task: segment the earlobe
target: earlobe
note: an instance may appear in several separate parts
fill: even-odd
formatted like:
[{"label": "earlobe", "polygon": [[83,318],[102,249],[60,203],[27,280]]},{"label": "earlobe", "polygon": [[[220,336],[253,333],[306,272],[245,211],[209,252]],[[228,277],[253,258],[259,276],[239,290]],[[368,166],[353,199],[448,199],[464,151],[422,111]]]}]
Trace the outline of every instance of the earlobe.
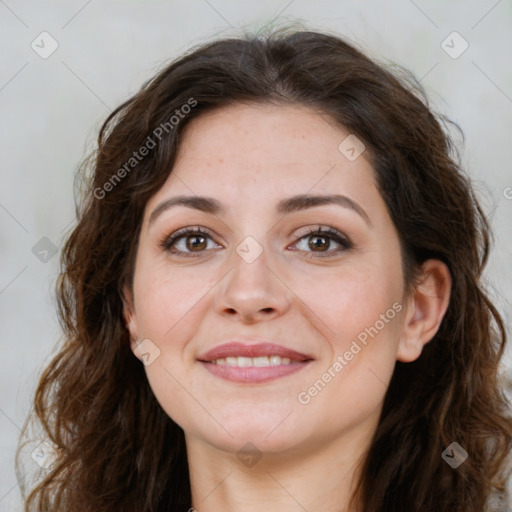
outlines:
[{"label": "earlobe", "polygon": [[125,324],[130,336],[130,346],[132,351],[134,351],[137,345],[138,335],[138,331],[133,299],[132,292],[126,284],[123,288],[123,317]]},{"label": "earlobe", "polygon": [[398,348],[397,359],[403,362],[412,362],[420,356],[424,346],[434,337],[438,330],[448,307],[451,293],[451,277],[448,267],[442,261],[432,259],[426,261],[422,266],[423,271],[418,284],[413,291],[409,299],[404,317],[401,335]]}]

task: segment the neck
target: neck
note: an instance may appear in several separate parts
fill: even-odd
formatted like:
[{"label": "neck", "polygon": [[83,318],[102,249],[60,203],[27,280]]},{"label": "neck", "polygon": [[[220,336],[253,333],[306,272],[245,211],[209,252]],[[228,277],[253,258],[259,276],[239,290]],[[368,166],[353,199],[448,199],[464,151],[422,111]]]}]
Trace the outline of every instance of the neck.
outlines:
[{"label": "neck", "polygon": [[371,432],[360,432],[356,435],[348,436],[326,442],[308,442],[306,446],[279,453],[268,453],[243,455],[221,450],[201,439],[186,435],[192,497],[192,507],[199,512],[262,512],[300,512],[318,510],[333,512],[358,512],[353,508],[349,508],[349,502],[360,474],[359,467],[371,440]]}]

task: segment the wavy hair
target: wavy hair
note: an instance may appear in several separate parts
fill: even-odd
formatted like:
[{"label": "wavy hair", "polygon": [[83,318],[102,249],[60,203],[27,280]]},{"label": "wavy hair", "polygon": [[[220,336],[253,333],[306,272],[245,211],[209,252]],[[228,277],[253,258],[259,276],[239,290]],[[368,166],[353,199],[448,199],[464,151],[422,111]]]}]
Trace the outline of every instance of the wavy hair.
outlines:
[{"label": "wavy hair", "polygon": [[[101,127],[96,151],[82,164],[83,190],[77,210],[78,222],[66,240],[61,257],[61,272],[56,286],[59,317],[64,335],[63,345],[43,373],[35,393],[33,417],[58,450],[57,459],[34,487],[25,490],[25,510],[43,512],[130,512],[185,511],[190,505],[191,496],[184,433],[165,413],[151,391],[141,362],[132,355],[123,315],[123,285],[131,283],[143,211],[150,197],[163,185],[172,169],[183,132],[189,121],[207,111],[240,102],[304,105],[326,115],[365,143],[379,188],[400,239],[405,282],[412,287],[419,264],[433,257],[446,263],[453,279],[450,304],[437,333],[414,363],[397,362],[386,396],[379,423],[362,466],[361,477],[355,494],[362,512],[481,512],[491,506],[491,496],[505,497],[512,443],[511,405],[500,384],[499,364],[506,344],[505,324],[484,288],[481,275],[489,255],[491,230],[467,176],[463,171],[445,118],[431,111],[425,91],[413,77],[399,67],[376,62],[339,35],[287,28],[202,43],[165,67],[128,100],[113,111]],[[455,440],[470,454],[455,471],[440,457],[444,449]],[[132,161],[135,152],[147,143],[150,137],[156,144],[143,159]],[[158,141],[154,131],[166,126]]]}]

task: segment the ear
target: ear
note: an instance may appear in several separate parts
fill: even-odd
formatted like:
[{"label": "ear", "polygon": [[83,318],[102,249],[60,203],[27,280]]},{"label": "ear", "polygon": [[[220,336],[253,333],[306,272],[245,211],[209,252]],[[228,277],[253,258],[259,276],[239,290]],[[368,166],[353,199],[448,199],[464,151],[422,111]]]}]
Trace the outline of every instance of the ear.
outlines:
[{"label": "ear", "polygon": [[424,347],[436,334],[448,307],[451,293],[451,277],[448,267],[439,260],[432,259],[426,261],[422,266],[422,274],[417,285],[408,300],[398,348],[397,359],[403,362],[412,362],[419,357]]},{"label": "ear", "polygon": [[137,343],[139,338],[138,333],[138,329],[135,310],[134,305],[133,295],[129,287],[126,284],[123,288],[123,316],[126,327],[130,335],[130,347],[133,352],[137,346]]}]

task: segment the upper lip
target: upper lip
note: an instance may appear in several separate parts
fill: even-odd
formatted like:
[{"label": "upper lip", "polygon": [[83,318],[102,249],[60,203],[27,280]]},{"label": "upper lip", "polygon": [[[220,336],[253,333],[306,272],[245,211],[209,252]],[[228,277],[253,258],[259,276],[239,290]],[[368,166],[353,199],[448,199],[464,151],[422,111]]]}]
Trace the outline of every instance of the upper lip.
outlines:
[{"label": "upper lip", "polygon": [[310,356],[277,344],[269,342],[250,344],[245,344],[239,341],[232,341],[217,346],[198,357],[199,361],[207,362],[228,357],[256,357],[276,355],[285,358],[302,362],[313,358]]}]

